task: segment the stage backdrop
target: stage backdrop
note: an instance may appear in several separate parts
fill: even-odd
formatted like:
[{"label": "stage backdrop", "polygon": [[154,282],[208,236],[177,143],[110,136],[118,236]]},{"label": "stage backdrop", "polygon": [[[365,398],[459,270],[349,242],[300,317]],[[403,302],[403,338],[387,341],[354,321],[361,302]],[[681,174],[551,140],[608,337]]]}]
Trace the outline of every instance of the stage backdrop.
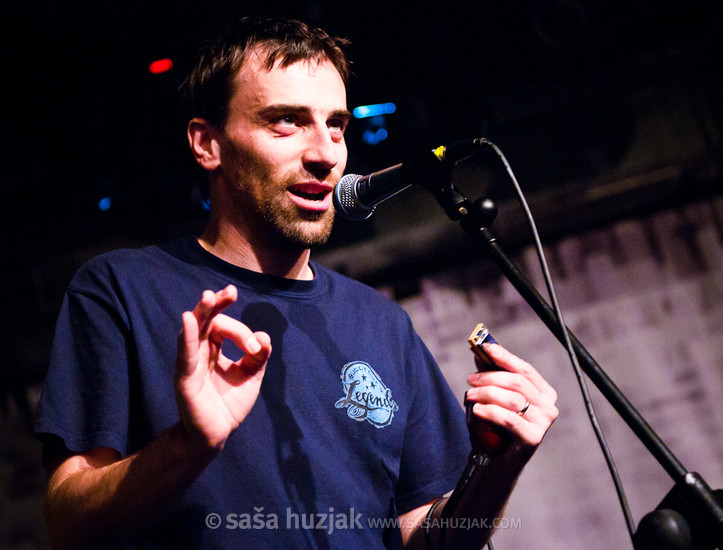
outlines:
[{"label": "stage backdrop", "polygon": [[[569,237],[545,246],[557,293],[568,326],[688,470],[699,472],[714,489],[723,488],[723,199],[719,198]],[[506,512],[508,523],[493,536],[496,550],[547,550],[551,548],[619,549],[632,548],[608,471],[583,406],[581,394],[565,351],[502,275],[480,259],[480,265],[450,271],[420,280],[420,293],[401,301],[461,400],[466,388],[466,375],[475,368],[465,340],[477,322],[486,322],[499,342],[534,364],[558,391],[560,416],[520,479]],[[597,413],[622,478],[636,523],[660,502],[673,482],[589,381]],[[535,253],[530,247],[516,259],[541,292],[546,295]]]}]

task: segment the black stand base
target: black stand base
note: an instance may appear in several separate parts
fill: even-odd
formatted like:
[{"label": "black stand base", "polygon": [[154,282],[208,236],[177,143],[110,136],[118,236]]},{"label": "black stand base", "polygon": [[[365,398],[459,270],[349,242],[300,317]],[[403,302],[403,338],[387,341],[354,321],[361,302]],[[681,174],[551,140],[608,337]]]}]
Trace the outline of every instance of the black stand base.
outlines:
[{"label": "black stand base", "polygon": [[[705,483],[696,473],[690,473],[668,493],[655,510],[645,515],[640,522],[633,541],[635,550],[714,550],[720,547],[721,542],[705,522],[706,512],[694,504],[706,493],[701,491],[700,485]],[[723,490],[712,491],[712,496],[718,507],[723,506]],[[695,497],[691,499],[691,492],[697,493]]]}]

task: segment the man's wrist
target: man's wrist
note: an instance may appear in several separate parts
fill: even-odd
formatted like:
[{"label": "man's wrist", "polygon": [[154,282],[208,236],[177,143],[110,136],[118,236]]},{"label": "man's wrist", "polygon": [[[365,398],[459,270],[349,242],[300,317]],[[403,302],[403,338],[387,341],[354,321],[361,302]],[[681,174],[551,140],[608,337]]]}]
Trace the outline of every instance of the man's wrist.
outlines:
[{"label": "man's wrist", "polygon": [[189,431],[184,425],[182,421],[180,421],[166,430],[166,436],[170,439],[171,445],[181,460],[191,460],[206,464],[212,461],[222,450],[225,442],[218,445],[209,444],[208,440],[197,433]]}]

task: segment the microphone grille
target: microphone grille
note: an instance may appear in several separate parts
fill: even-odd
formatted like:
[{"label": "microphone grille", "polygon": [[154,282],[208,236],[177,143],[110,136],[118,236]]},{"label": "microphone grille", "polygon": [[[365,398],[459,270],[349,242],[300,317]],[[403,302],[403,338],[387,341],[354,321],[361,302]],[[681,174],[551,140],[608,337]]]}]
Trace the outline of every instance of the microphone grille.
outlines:
[{"label": "microphone grille", "polygon": [[340,179],[335,188],[333,196],[333,204],[336,211],[339,215],[346,219],[354,221],[360,221],[369,218],[374,211],[374,208],[369,208],[359,203],[356,190],[356,184],[362,176],[354,174],[347,174]]}]

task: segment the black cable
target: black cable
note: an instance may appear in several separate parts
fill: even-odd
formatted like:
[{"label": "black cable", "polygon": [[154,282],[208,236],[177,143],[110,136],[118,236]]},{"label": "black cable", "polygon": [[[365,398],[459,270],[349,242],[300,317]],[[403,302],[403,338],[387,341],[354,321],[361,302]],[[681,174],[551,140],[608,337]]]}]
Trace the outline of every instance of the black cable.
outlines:
[{"label": "black cable", "polygon": [[613,458],[598,421],[582,370],[579,364],[577,355],[574,350],[556,296],[538,232],[530,210],[520,186],[506,158],[499,148],[493,143],[485,139],[485,143],[491,147],[502,161],[512,182],[532,233],[534,240],[534,244],[552,305],[564,340],[564,344],[571,361],[583,397],[583,401],[594,432],[602,451],[615,486],[615,488],[631,539],[635,532],[635,526],[625,493]]}]

